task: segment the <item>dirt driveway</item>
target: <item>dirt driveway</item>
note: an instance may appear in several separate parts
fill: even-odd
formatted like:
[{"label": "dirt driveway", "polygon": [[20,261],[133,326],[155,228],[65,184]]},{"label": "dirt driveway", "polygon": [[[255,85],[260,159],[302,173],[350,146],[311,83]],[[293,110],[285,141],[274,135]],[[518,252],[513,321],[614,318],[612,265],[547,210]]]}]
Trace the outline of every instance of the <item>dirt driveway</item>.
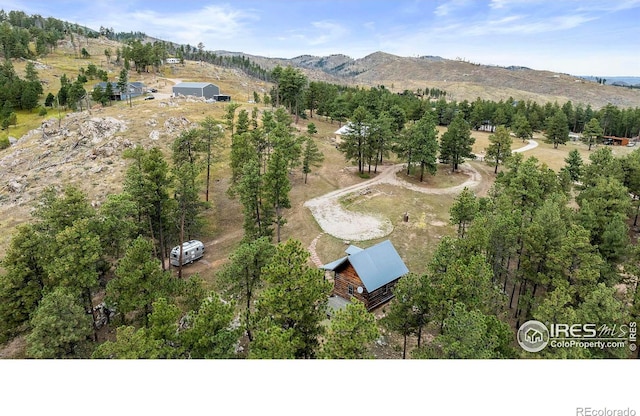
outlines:
[{"label": "dirt driveway", "polygon": [[[392,232],[393,226],[390,220],[380,215],[359,213],[345,210],[339,202],[340,198],[363,190],[374,185],[384,183],[402,187],[418,192],[429,194],[457,194],[465,188],[475,189],[481,184],[482,176],[473,166],[466,164],[461,166],[460,170],[470,178],[462,184],[446,188],[427,188],[415,185],[401,179],[395,174],[399,171],[406,168],[406,163],[384,167],[381,173],[374,178],[312,199],[304,203],[304,206],[309,208],[312,214],[324,232],[337,238],[349,241],[364,241],[384,237]],[[520,152],[531,150],[539,145],[536,141],[530,140],[528,144],[512,152]]]}]

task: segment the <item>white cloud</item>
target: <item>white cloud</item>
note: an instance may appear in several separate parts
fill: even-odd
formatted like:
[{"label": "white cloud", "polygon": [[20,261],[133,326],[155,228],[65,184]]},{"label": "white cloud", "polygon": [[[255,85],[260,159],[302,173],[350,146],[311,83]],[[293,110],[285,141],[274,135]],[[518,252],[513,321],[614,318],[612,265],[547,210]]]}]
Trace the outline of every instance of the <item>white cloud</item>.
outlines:
[{"label": "white cloud", "polygon": [[362,24],[363,27],[368,30],[375,31],[376,29],[376,24],[374,21],[370,21]]},{"label": "white cloud", "polygon": [[640,7],[640,0],[627,0],[623,1],[582,1],[576,9],[578,11],[607,12],[617,12],[631,9]]},{"label": "white cloud", "polygon": [[467,0],[450,0],[436,7],[434,11],[434,14],[439,17],[449,16],[452,12],[457,10],[467,5],[470,2]]},{"label": "white cloud", "polygon": [[470,36],[505,35],[509,34],[524,35],[528,35],[545,34],[551,32],[573,29],[591,21],[596,20],[596,17],[592,17],[581,15],[566,15],[556,17],[535,19],[524,16],[510,16],[495,20],[491,20],[480,24],[475,24],[462,29],[463,34]]},{"label": "white cloud", "polygon": [[338,40],[343,38],[349,34],[348,28],[344,26],[334,22],[328,21],[320,21],[316,22],[312,22],[312,26],[319,31],[308,40],[310,45],[316,45],[325,44],[329,42]]},{"label": "white cloud", "polygon": [[294,29],[282,34],[277,35],[274,39],[282,43],[281,47],[286,47],[287,42],[292,49],[303,49],[307,48],[307,53],[316,53],[308,49],[320,46],[327,46],[333,48],[337,46],[343,45],[350,32],[347,27],[333,21],[325,20],[312,22],[306,27],[302,29]]},{"label": "white cloud", "polygon": [[179,42],[192,43],[199,41],[204,38],[231,39],[237,36],[244,35],[251,30],[247,23],[258,18],[244,11],[215,6],[208,6],[200,10],[167,15],[159,15],[153,12],[138,12],[134,14],[134,19],[143,19],[150,23],[146,26],[151,30],[166,34],[174,38]]},{"label": "white cloud", "polygon": [[543,3],[549,0],[490,0],[489,4],[489,8],[493,10],[508,9],[515,7],[525,6],[529,8],[535,6],[536,3]]}]

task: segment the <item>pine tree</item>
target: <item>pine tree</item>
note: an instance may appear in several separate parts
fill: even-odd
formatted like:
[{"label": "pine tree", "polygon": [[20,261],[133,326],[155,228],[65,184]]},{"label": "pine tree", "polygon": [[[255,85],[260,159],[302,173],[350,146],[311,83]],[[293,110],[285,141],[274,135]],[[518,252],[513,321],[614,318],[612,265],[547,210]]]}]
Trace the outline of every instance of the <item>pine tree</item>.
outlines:
[{"label": "pine tree", "polygon": [[408,133],[410,138],[412,149],[411,153],[415,161],[420,163],[420,182],[423,181],[425,169],[433,176],[437,171],[437,156],[438,148],[436,123],[432,115],[427,113],[416,123],[411,126]]},{"label": "pine tree", "polygon": [[559,144],[566,144],[569,138],[569,130],[567,118],[564,112],[558,109],[553,115],[546,120],[545,141],[554,145],[554,149],[557,149]]},{"label": "pine tree", "polygon": [[307,137],[304,143],[303,156],[303,165],[304,183],[307,184],[307,177],[308,173],[311,173],[311,167],[319,167],[324,159],[324,155],[319,151],[318,147],[315,142],[311,137]]},{"label": "pine tree", "polygon": [[565,160],[566,165],[562,169],[566,171],[569,175],[571,181],[575,182],[580,181],[583,173],[583,166],[584,164],[581,156],[577,149],[572,149]]},{"label": "pine tree", "polygon": [[603,135],[603,129],[600,124],[597,118],[591,118],[591,120],[586,124],[582,133],[582,141],[588,145],[588,150],[590,151],[593,144],[596,144]]},{"label": "pine tree", "polygon": [[123,68],[120,72],[118,80],[117,85],[121,100],[129,98],[130,107],[132,106],[131,101],[131,94],[129,93],[128,68]]},{"label": "pine tree", "polygon": [[472,151],[472,146],[475,140],[471,135],[469,124],[464,119],[460,112],[453,120],[449,126],[447,131],[443,134],[440,145],[440,158],[442,162],[451,164],[452,172],[458,170],[459,164],[464,163],[465,158],[476,158]]},{"label": "pine tree", "polygon": [[46,278],[44,266],[46,260],[45,253],[46,242],[32,225],[25,224],[17,227],[1,263],[6,273],[0,275],[0,343],[3,343],[17,334],[23,325],[29,321],[31,315],[42,299]]},{"label": "pine tree", "polygon": [[368,350],[369,344],[376,340],[379,336],[379,331],[376,324],[375,316],[368,311],[362,302],[356,300],[355,302],[349,304],[343,309],[337,311],[332,317],[329,327],[327,331],[326,340],[322,347],[321,357],[329,359],[361,359],[374,358]]},{"label": "pine tree", "polygon": [[244,165],[244,169],[241,178],[234,188],[235,192],[238,196],[243,207],[243,215],[244,241],[250,241],[262,237],[272,237],[273,231],[272,227],[273,221],[273,207],[266,201],[263,180],[257,160],[251,159]]},{"label": "pine tree", "polygon": [[126,322],[126,316],[133,312],[141,312],[144,324],[148,327],[148,316],[152,311],[152,302],[159,297],[168,297],[172,295],[173,289],[170,277],[161,270],[160,262],[152,256],[152,243],[140,235],[127,250],[125,256],[119,261],[115,272],[115,276],[107,285],[106,303],[113,306],[122,314],[123,322]]},{"label": "pine tree", "polygon": [[455,200],[450,209],[451,223],[458,226],[458,235],[460,238],[464,238],[466,230],[475,217],[478,211],[478,203],[475,195],[469,188],[465,187]]},{"label": "pine tree", "polygon": [[509,131],[505,126],[499,125],[496,130],[495,133],[489,136],[490,145],[486,150],[486,158],[487,162],[495,163],[494,173],[497,174],[499,164],[505,162],[511,155],[511,149],[512,139]]},{"label": "pine tree", "polygon": [[161,343],[151,338],[147,328],[143,328],[137,329],[132,326],[121,326],[116,329],[116,337],[115,341],[107,341],[98,346],[92,355],[92,359],[155,359],[159,358],[159,350]]},{"label": "pine tree", "polygon": [[224,136],[224,130],[220,122],[208,115],[200,124],[201,128],[201,134],[204,140],[205,153],[207,158],[206,163],[207,168],[205,201],[209,202],[210,180],[210,176],[211,164],[220,158],[220,153],[222,146],[222,139]]},{"label": "pine tree", "polygon": [[388,311],[381,321],[381,324],[388,329],[403,336],[402,356],[405,360],[407,353],[407,345],[408,337],[413,334],[417,335],[418,347],[421,345],[422,331],[429,321],[432,310],[432,292],[428,276],[424,275],[420,276],[412,273],[409,273],[399,279],[393,290],[394,298],[389,305]]},{"label": "pine tree", "polygon": [[365,145],[369,127],[368,126],[368,119],[370,115],[364,107],[358,107],[354,112],[349,126],[349,130],[343,137],[343,141],[338,144],[338,149],[343,153],[347,161],[354,161],[358,167],[358,171],[360,174],[364,173],[365,149]]},{"label": "pine tree", "polygon": [[254,323],[252,318],[254,301],[258,291],[264,284],[262,276],[263,267],[269,262],[275,253],[275,248],[271,243],[269,239],[265,237],[261,237],[252,241],[248,241],[241,244],[230,256],[230,261],[218,275],[219,281],[219,285],[225,294],[244,303],[245,309],[245,330],[250,341],[253,341],[252,331],[252,327]]},{"label": "pine tree", "polygon": [[329,294],[331,290],[331,284],[323,278],[323,271],[308,265],[309,252],[296,240],[290,240],[277,246],[275,255],[264,268],[262,274],[267,284],[257,300],[257,315],[261,324],[262,330],[274,325],[281,327],[285,331],[293,329],[293,341],[297,347],[295,355],[298,358],[310,358],[315,357],[319,341],[318,337],[325,331],[321,323],[326,317],[326,311]]},{"label": "pine tree", "polygon": [[[93,232],[90,220],[84,219],[76,222],[73,226],[65,228],[55,236],[55,241],[49,249],[48,260],[44,267],[47,274],[47,285],[52,288],[60,286],[65,288],[71,293],[83,300],[86,312],[94,314],[93,295],[99,284],[98,277],[97,264],[102,254],[99,236]],[[94,336],[97,340],[97,332]]]},{"label": "pine tree", "polygon": [[78,345],[89,337],[92,331],[92,321],[79,301],[78,297],[63,287],[59,287],[44,296],[38,308],[34,311],[31,321],[32,332],[27,336],[27,353],[29,357],[46,359],[63,358],[74,354]]},{"label": "pine tree", "polygon": [[126,151],[124,157],[133,160],[126,173],[124,183],[124,190],[132,199],[136,205],[137,213],[137,218],[141,228],[149,231],[145,234],[158,243],[158,247],[153,249],[162,263],[163,270],[165,266],[164,259],[167,253],[166,236],[168,229],[168,216],[172,202],[169,198],[169,189],[173,182],[169,174],[169,167],[161,150],[155,146],[147,151],[138,146]]},{"label": "pine tree", "polygon": [[477,310],[470,310],[462,303],[456,303],[451,312],[444,321],[442,333],[435,337],[427,348],[413,355],[417,358],[473,359],[506,358],[514,358],[515,354],[511,346],[514,335],[507,324],[498,320],[495,316],[487,315]]},{"label": "pine tree", "polygon": [[232,322],[234,318],[234,304],[222,301],[217,294],[211,293],[202,303],[197,311],[191,313],[187,319],[187,329],[180,333],[180,339],[188,357],[195,359],[227,359],[235,357],[235,346],[240,335],[238,329],[232,326]]},{"label": "pine tree", "polygon": [[288,176],[288,163],[282,150],[277,148],[269,159],[267,171],[264,178],[265,203],[272,208],[275,215],[274,220],[276,227],[277,242],[281,242],[281,228],[286,222],[284,216],[283,209],[291,208],[289,194],[291,186]]}]

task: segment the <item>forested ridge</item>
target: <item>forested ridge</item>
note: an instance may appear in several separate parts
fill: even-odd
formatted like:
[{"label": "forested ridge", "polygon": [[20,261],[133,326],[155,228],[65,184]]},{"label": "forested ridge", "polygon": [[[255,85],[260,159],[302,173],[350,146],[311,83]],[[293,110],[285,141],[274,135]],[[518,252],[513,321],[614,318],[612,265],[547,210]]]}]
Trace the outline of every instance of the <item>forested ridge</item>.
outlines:
[{"label": "forested ridge", "polygon": [[[531,358],[515,344],[515,330],[526,321],[621,325],[638,319],[638,278],[640,259],[636,241],[637,212],[640,207],[640,149],[617,159],[608,146],[598,146],[584,162],[578,152],[571,152],[558,173],[538,159],[510,152],[513,137],[524,142],[540,131],[555,148],[566,143],[572,130],[590,147],[601,143],[604,135],[631,137],[640,132],[640,110],[609,105],[597,110],[572,102],[540,105],[532,101],[453,101],[437,87],[397,94],[384,87],[356,88],[309,80],[299,69],[277,67],[263,76],[274,84],[267,95],[254,94],[254,101],[272,105],[261,112],[230,103],[222,120],[207,117],[198,127],[184,130],[172,140],[169,155],[158,147],[133,147],[124,153],[128,167],[122,193],[110,195],[100,207],[91,206],[88,196],[72,186],[47,189],[34,208],[32,221],[17,228],[2,261],[3,272],[0,276],[0,342],[26,335],[26,357],[40,358],[371,358],[370,346],[385,330],[404,338],[403,355],[418,358]],[[423,268],[401,278],[380,322],[356,302],[338,313],[325,325],[327,299],[332,289],[320,270],[309,265],[309,254],[298,240],[281,238],[291,204],[291,171],[310,173],[324,160],[314,141],[313,118],[350,124],[350,131],[337,146],[363,178],[376,173],[378,166],[392,157],[420,171],[420,182],[444,163],[454,171],[466,161],[474,159],[472,129],[493,131],[485,158],[497,175],[488,196],[479,197],[466,188],[451,207],[451,223],[458,235],[442,238],[432,259]],[[184,279],[181,269],[167,270],[169,248],[201,235],[211,187],[207,171],[228,146],[231,185],[226,192],[242,204],[243,238],[210,288],[196,275]],[[4,120],[19,111],[34,109],[23,96],[40,84],[35,69],[21,81],[7,58],[2,68],[1,91],[15,91],[3,105]],[[60,89],[48,102],[81,110],[88,97],[84,84],[102,75],[88,66],[72,78],[62,77]],[[120,82],[126,83],[129,71],[151,71],[157,62],[134,54],[138,51],[163,49],[134,35],[120,56]],[[563,358],[629,358],[629,349],[573,349],[546,349],[539,356]],[[26,27],[58,24],[12,12],[3,17],[2,32],[9,27],[17,40]],[[186,59],[208,59],[201,48],[185,48]],[[5,58],[31,57],[11,54],[22,49],[3,40]],[[310,121],[307,133],[292,127],[300,118]],[[407,351],[407,339],[414,337],[417,347]],[[96,102],[105,97],[97,93],[90,96]],[[74,27],[72,32],[88,34],[83,28]],[[448,126],[439,138],[437,126]]]}]

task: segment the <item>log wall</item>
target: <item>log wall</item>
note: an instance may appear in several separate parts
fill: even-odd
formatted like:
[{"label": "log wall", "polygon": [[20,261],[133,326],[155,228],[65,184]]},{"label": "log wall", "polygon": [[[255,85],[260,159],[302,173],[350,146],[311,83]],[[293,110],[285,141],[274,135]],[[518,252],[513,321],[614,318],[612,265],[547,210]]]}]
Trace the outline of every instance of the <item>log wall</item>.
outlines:
[{"label": "log wall", "polygon": [[[344,266],[336,270],[334,282],[333,294],[349,300],[355,298],[363,302],[369,311],[387,302],[393,298],[392,290],[397,282],[397,279],[374,291],[369,293],[355,270],[348,261]],[[358,286],[363,288],[363,293],[359,294],[357,291]],[[352,294],[349,293],[349,286],[352,286]]]}]

